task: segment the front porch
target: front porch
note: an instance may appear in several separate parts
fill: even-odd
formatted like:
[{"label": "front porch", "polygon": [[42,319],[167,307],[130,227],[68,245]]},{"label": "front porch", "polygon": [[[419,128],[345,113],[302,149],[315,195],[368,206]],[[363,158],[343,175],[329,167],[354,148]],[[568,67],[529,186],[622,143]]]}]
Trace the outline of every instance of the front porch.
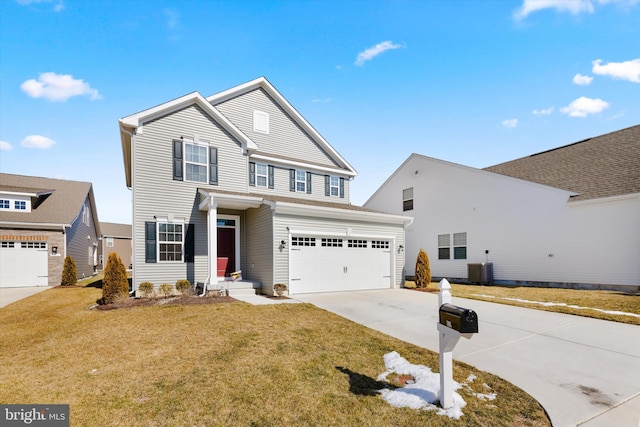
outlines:
[{"label": "front porch", "polygon": [[[207,285],[206,294],[214,294],[227,295],[231,297],[245,295],[255,295],[261,293],[261,282],[246,279],[232,280],[219,279],[208,286]],[[196,291],[198,295],[202,295],[204,291],[204,283],[199,281],[196,285]]]}]

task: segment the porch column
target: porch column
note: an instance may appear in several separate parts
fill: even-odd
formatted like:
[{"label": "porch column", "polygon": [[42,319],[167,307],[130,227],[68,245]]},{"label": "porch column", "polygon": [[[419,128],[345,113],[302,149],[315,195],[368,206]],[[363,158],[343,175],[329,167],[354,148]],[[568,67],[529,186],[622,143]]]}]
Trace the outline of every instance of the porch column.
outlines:
[{"label": "porch column", "polygon": [[213,289],[212,283],[215,283],[217,288],[217,212],[217,203],[214,201],[212,196],[210,196],[209,209],[207,214],[208,242],[208,284],[207,282],[208,289]]}]

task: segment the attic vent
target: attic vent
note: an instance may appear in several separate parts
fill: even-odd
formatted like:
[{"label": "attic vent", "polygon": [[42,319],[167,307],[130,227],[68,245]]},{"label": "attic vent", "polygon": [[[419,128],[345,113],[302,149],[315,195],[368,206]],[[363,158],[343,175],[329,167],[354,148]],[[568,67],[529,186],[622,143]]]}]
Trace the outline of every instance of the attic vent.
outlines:
[{"label": "attic vent", "polygon": [[253,115],[253,123],[254,131],[264,133],[269,133],[269,114],[258,110],[254,110]]}]

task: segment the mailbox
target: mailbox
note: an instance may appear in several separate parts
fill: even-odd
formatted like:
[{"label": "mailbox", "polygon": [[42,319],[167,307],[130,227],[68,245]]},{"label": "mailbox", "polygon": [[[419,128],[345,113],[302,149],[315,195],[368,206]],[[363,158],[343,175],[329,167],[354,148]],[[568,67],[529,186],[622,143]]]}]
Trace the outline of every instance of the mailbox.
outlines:
[{"label": "mailbox", "polygon": [[478,333],[478,319],[477,315],[473,310],[460,307],[446,303],[440,306],[439,311],[439,323],[463,334],[466,333]]}]

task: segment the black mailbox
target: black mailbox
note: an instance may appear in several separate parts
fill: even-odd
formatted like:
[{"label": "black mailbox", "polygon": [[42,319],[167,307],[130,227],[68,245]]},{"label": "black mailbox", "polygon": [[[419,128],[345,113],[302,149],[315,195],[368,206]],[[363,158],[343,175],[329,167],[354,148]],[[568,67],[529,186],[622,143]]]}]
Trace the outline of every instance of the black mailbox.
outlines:
[{"label": "black mailbox", "polygon": [[450,304],[443,304],[439,310],[439,323],[462,333],[478,333],[478,319],[477,315],[473,310],[460,307]]}]

